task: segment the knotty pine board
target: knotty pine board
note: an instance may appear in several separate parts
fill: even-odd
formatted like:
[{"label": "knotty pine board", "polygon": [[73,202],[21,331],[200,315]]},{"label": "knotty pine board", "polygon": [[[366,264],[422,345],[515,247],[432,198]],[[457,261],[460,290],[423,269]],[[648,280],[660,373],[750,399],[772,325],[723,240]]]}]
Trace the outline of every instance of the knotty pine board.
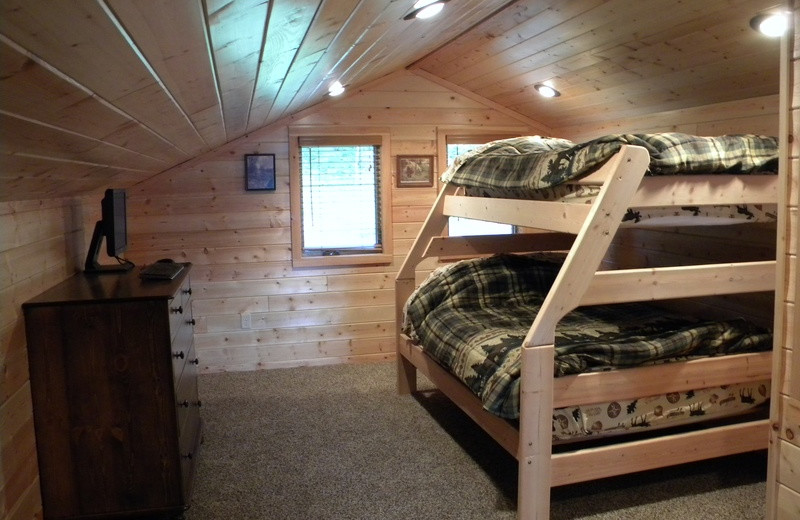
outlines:
[{"label": "knotty pine board", "polygon": [[648,133],[670,131],[681,132],[699,135],[717,135],[729,133],[756,133],[768,135],[778,135],[778,95],[758,97],[742,101],[732,101],[697,107],[659,112],[643,117],[626,118],[622,117],[609,122],[592,125],[582,124],[573,126],[567,125],[554,129],[554,135],[564,137],[579,142],[612,133]]},{"label": "knotty pine board", "polygon": [[[365,345],[372,341],[388,341],[393,345],[394,320],[380,322],[339,325],[322,325],[281,329],[242,330],[217,333],[206,333],[195,336],[195,347],[200,351],[212,350],[224,347],[252,347],[257,346],[267,348],[278,345],[308,344],[344,340],[365,340]],[[214,365],[201,359],[201,365]],[[302,362],[302,357],[296,359]]]},{"label": "knotty pine board", "polygon": [[52,199],[41,201],[0,202],[0,298],[5,303],[0,309],[0,462],[0,498],[0,517],[15,520],[40,516],[41,511],[28,371],[27,353],[21,304],[39,293],[72,275],[82,263],[88,246],[88,239],[100,212],[99,198],[90,197],[86,199]]},{"label": "knotty pine board", "polygon": [[519,124],[514,119],[491,109],[477,109],[459,108],[423,110],[409,110],[389,108],[378,109],[374,108],[343,108],[327,110],[325,114],[313,114],[306,118],[307,123],[319,125],[328,124],[345,125],[349,122],[360,125],[369,124],[380,116],[384,117],[388,115],[398,124],[405,125],[451,125],[462,124],[466,121],[478,125],[510,125]]},{"label": "knotty pine board", "polygon": [[163,140],[158,135],[121,112],[76,83],[70,78],[45,66],[36,56],[9,42],[1,42],[0,55],[14,73],[6,76],[4,87],[4,104],[10,112],[24,114],[33,119],[91,138],[100,139],[143,154],[168,161],[175,161],[186,157],[184,152]]},{"label": "knotty pine board", "polygon": [[111,0],[109,4],[128,32],[146,56],[150,65],[168,90],[179,102],[207,144],[214,146],[222,145],[226,140],[218,91],[206,37],[205,16],[201,2],[172,2],[154,3],[143,0]]},{"label": "knotty pine board", "polygon": [[[235,362],[236,370],[248,367],[248,352],[253,356],[249,368],[262,368],[271,347],[284,349],[287,344],[304,345],[291,356],[280,357],[281,363],[311,364],[320,351],[306,345],[363,334],[362,340],[394,341],[393,305],[375,304],[384,308],[366,323],[357,322],[363,308],[374,303],[359,303],[359,295],[391,292],[397,270],[436,197],[438,187],[401,189],[391,186],[394,262],[387,266],[293,269],[289,260],[291,244],[288,214],[288,128],[284,126],[260,130],[206,155],[191,160],[135,187],[129,194],[131,218],[131,257],[136,261],[148,261],[167,256],[196,263],[192,278],[195,288],[196,343],[203,371],[229,370],[228,361]],[[410,74],[399,74],[374,89],[295,120],[291,123],[307,131],[317,125],[390,129],[391,167],[395,167],[397,154],[437,154],[437,127],[459,128],[468,131],[499,131],[528,133],[519,121],[489,108],[475,108],[475,102],[457,93],[449,98],[444,87]],[[241,185],[244,153],[275,153],[278,182],[277,192],[244,192]],[[301,310],[280,310],[269,305],[277,299],[305,302]],[[417,277],[422,278],[438,264],[433,259],[421,266]],[[238,349],[235,359],[221,355],[218,349],[234,346]],[[251,329],[242,329],[241,314],[250,313]],[[713,110],[703,109],[703,117],[710,120]],[[437,177],[444,164],[436,160]],[[398,111],[385,106],[405,107]],[[460,106],[449,110],[450,102]],[[370,355],[361,349],[358,355]],[[204,361],[204,351],[211,357]]]},{"label": "knotty pine board", "polygon": [[794,12],[795,29],[793,49],[787,49],[789,55],[782,65],[786,71],[787,81],[793,85],[793,92],[783,92],[787,99],[783,106],[787,123],[786,128],[790,138],[786,183],[787,208],[784,228],[780,230],[786,240],[781,251],[783,255],[778,264],[785,274],[786,287],[777,288],[781,297],[775,310],[778,314],[776,323],[783,326],[776,331],[777,347],[781,354],[775,366],[775,376],[771,417],[774,427],[771,435],[770,462],[767,483],[767,520],[780,520],[794,518],[800,513],[800,481],[797,476],[800,465],[800,362],[797,351],[798,345],[798,321],[800,317],[800,307],[797,303],[800,261],[798,257],[798,245],[800,234],[800,212],[798,208],[800,185],[800,148],[798,144],[798,85],[800,81],[800,29],[796,6]]}]

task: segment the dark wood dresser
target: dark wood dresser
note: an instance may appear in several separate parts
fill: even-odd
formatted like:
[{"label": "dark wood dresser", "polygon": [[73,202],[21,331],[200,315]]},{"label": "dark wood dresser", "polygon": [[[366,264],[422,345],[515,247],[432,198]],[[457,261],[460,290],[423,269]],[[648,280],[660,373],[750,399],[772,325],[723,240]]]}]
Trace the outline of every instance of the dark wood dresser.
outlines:
[{"label": "dark wood dresser", "polygon": [[193,321],[191,309],[190,263],[178,276],[172,281],[141,281],[137,269],[123,274],[75,275],[22,305],[25,319],[42,501],[45,519],[168,517],[179,517],[188,505],[197,453],[202,436],[197,383],[197,360],[193,345]]}]

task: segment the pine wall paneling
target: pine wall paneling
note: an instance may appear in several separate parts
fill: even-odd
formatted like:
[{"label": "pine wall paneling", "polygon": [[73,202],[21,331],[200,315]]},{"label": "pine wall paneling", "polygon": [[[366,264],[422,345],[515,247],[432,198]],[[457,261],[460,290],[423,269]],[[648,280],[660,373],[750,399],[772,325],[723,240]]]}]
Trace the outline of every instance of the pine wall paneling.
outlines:
[{"label": "pine wall paneling", "polygon": [[698,135],[720,135],[730,133],[751,133],[769,135],[777,135],[778,94],[739,101],[734,101],[651,114],[646,117],[622,118],[596,125],[563,126],[554,129],[554,134],[580,142],[607,134],[624,133],[680,132]]},{"label": "pine wall paneling", "polygon": [[42,516],[36,457],[24,324],[21,309],[22,303],[70,276],[82,267],[94,224],[100,213],[100,196],[78,199],[55,199],[0,203],[0,298],[2,305],[0,318],[0,518],[11,520],[29,519]]},{"label": "pine wall paneling", "polygon": [[[401,72],[279,124],[254,132],[215,151],[167,171],[129,191],[130,258],[141,264],[166,256],[195,263],[193,275],[196,346],[203,371],[242,370],[385,359],[394,356],[394,276],[436,196],[437,187],[399,189],[391,182],[394,262],[389,266],[292,268],[289,209],[289,126],[312,132],[315,127],[390,128],[390,164],[394,170],[397,155],[436,155],[437,127],[500,130],[521,134],[530,133],[535,123],[476,101],[475,96],[462,95],[409,72]],[[275,153],[279,187],[273,192],[244,192],[243,157],[246,153]],[[250,327],[243,326],[243,317],[249,317]]]},{"label": "pine wall paneling", "polygon": [[[548,133],[537,123],[518,115],[420,73],[401,72],[279,124],[258,131],[164,173],[130,191],[131,258],[138,263],[169,257],[194,262],[196,342],[203,371],[240,370],[383,359],[394,355],[394,308],[391,297],[394,275],[435,198],[438,187],[398,189],[392,186],[394,264],[387,266],[293,269],[290,260],[288,152],[288,126],[309,130],[317,126],[388,127],[391,131],[391,165],[399,154],[434,155],[437,174],[444,168],[437,147],[437,133],[440,129],[488,132]],[[704,125],[728,132],[751,132],[756,119],[767,134],[777,132],[777,99],[768,98],[654,115],[654,120],[663,127],[645,126],[642,119],[620,120],[618,130],[632,132],[667,130],[679,127],[684,117],[692,132]],[[243,187],[243,155],[247,153],[276,153],[279,183],[276,192],[244,192]],[[668,254],[651,246],[628,246],[613,254],[629,258]],[[598,128],[568,136],[568,129],[549,132],[574,139],[592,138],[608,129]],[[715,257],[702,234],[696,241],[706,245],[703,255]],[[242,316],[249,315],[251,328],[242,327]],[[757,246],[757,254],[769,255],[768,247]],[[739,232],[731,231],[731,240],[740,240]],[[751,237],[742,243],[756,246]]]},{"label": "pine wall paneling", "polygon": [[798,324],[800,320],[800,306],[797,301],[800,290],[800,251],[798,247],[800,231],[800,149],[798,121],[800,121],[800,19],[800,10],[795,2],[788,2],[794,5],[794,40],[785,42],[783,56],[785,75],[782,86],[783,97],[781,109],[784,117],[782,131],[786,137],[788,157],[784,192],[787,204],[784,223],[782,227],[786,239],[779,249],[781,270],[778,279],[782,281],[780,298],[776,305],[776,350],[775,375],[771,413],[773,428],[771,436],[770,463],[767,486],[768,497],[767,508],[767,519],[787,520],[800,517],[800,364],[797,350],[798,344]]}]

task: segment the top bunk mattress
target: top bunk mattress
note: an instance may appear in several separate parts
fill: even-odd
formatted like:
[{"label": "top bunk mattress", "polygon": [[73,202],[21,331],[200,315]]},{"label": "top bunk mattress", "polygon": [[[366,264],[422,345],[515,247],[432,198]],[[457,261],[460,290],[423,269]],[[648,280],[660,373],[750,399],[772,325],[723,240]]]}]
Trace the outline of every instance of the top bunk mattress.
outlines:
[{"label": "top bunk mattress", "polygon": [[442,176],[443,181],[465,188],[468,195],[507,198],[553,198],[542,193],[582,178],[592,173],[619,151],[623,145],[636,145],[646,148],[650,155],[650,163],[646,175],[763,174],[776,174],[778,166],[778,140],[774,137],[748,134],[704,137],[680,133],[660,133],[656,134],[611,134],[580,144],[564,139],[529,136],[493,141],[458,157]]}]

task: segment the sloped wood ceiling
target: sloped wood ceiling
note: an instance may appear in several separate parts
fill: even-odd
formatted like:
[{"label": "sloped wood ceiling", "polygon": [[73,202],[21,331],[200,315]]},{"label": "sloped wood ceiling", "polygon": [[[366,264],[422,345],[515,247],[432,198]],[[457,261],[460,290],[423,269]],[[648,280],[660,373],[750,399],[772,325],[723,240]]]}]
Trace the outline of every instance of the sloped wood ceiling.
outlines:
[{"label": "sloped wood ceiling", "polygon": [[[413,65],[412,69],[420,69],[539,121],[552,128],[605,121],[663,111],[778,94],[779,41],[762,36],[749,28],[749,21],[756,14],[775,5],[776,1],[662,0],[613,1],[590,0],[571,1],[518,2]],[[534,84],[549,82],[563,94],[556,99],[545,99],[535,93]]]},{"label": "sloped wood ceiling", "polygon": [[[414,0],[1,0],[0,9],[0,200],[19,200],[77,195],[111,185],[128,187],[199,154],[324,101],[328,84],[337,79],[353,90],[405,66],[456,90],[469,90],[551,128],[778,93],[778,44],[749,30],[748,20],[758,11],[773,5],[774,0],[721,1],[611,0],[452,0],[439,18],[403,21]],[[533,84],[550,79],[563,95],[546,101],[533,94]]]}]

